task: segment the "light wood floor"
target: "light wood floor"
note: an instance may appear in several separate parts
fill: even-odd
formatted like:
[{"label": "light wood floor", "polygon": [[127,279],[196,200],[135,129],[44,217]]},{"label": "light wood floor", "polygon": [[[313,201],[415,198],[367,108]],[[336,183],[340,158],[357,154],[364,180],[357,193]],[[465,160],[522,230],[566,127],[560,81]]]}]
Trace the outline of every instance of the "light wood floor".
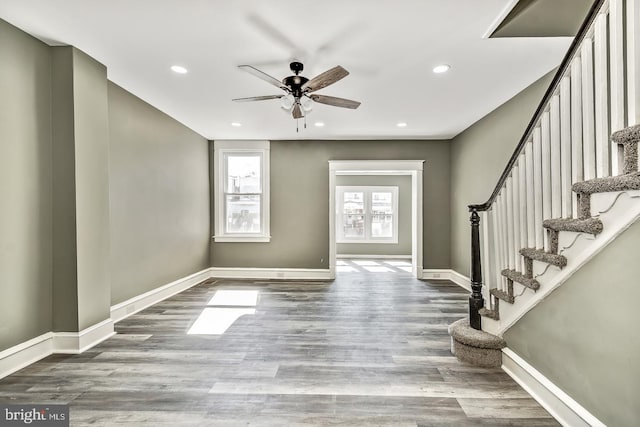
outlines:
[{"label": "light wood floor", "polygon": [[[335,282],[296,282],[224,280],[196,286],[116,324],[117,335],[81,355],[53,355],[0,381],[0,403],[70,403],[72,425],[105,425],[286,426],[303,425],[334,426],[474,426],[478,425],[549,426],[559,424],[500,369],[480,369],[460,363],[450,354],[447,325],[466,315],[467,292],[450,282],[427,282],[414,279],[395,261],[376,261],[377,265],[341,260],[342,270]],[[212,326],[201,314],[206,310],[212,316],[235,309],[256,311],[238,318],[224,333],[216,335],[188,334],[193,324]],[[239,307],[224,305],[224,301],[208,305],[218,290],[259,291],[257,306],[245,301],[231,301]]]}]

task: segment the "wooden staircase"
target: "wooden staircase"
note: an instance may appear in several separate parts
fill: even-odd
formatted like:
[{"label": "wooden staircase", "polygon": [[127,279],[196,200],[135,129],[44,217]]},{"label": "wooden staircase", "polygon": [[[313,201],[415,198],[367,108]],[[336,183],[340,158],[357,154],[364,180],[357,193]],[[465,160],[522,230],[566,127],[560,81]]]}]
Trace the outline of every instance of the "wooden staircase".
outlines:
[{"label": "wooden staircase", "polygon": [[623,174],[618,176],[593,179],[576,183],[572,187],[573,192],[577,195],[579,218],[568,218],[548,219],[543,222],[543,226],[546,231],[549,250],[530,248],[523,248],[518,251],[523,258],[525,267],[523,274],[513,269],[506,269],[501,271],[501,275],[508,280],[506,290],[496,288],[490,289],[490,306],[479,310],[481,315],[496,320],[500,320],[499,302],[503,301],[509,304],[514,304],[516,299],[514,292],[514,282],[518,283],[527,288],[536,291],[540,288],[540,284],[533,275],[533,261],[537,261],[558,267],[563,269],[567,264],[567,258],[559,252],[559,234],[563,232],[586,233],[596,236],[603,231],[603,225],[600,219],[592,216],[591,209],[591,194],[614,192],[622,192],[632,190],[640,190],[640,174],[638,170],[638,148],[640,141],[640,124],[614,133],[611,138],[612,142],[623,146],[623,161],[624,167]]}]

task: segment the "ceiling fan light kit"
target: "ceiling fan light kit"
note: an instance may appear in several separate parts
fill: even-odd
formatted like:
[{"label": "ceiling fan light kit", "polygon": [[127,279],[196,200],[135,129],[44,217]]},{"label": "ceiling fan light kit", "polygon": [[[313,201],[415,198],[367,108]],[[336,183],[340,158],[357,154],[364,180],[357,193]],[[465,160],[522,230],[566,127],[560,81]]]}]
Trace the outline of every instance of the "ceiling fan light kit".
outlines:
[{"label": "ceiling fan light kit", "polygon": [[279,95],[271,95],[232,99],[237,102],[257,101],[275,99],[281,99],[281,107],[290,110],[294,119],[306,118],[305,114],[312,110],[313,101],[332,106],[350,109],[357,109],[361,102],[342,98],[311,93],[331,85],[349,75],[348,71],[339,65],[330,69],[311,79],[307,78],[299,74],[304,70],[304,65],[300,62],[295,61],[290,63],[290,69],[294,74],[287,77],[280,81],[273,77],[250,65],[240,65],[239,68],[283,90],[286,93]]}]

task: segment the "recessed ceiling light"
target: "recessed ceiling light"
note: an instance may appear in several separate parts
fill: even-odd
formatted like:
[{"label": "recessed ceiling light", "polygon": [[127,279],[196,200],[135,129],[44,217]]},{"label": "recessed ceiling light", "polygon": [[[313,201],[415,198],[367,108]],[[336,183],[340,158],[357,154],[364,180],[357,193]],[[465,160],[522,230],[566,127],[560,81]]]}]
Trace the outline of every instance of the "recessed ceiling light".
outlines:
[{"label": "recessed ceiling light", "polygon": [[313,124],[317,127],[323,127],[325,126],[324,122],[316,122]]},{"label": "recessed ceiling light", "polygon": [[184,67],[177,65],[173,65],[172,67],[171,65],[171,70],[176,73],[180,74],[184,74],[188,73],[188,70]]},{"label": "recessed ceiling light", "polygon": [[450,66],[446,64],[441,64],[443,65],[439,65],[433,68],[433,72],[436,73],[443,73],[447,71],[451,68]]},{"label": "recessed ceiling light", "polygon": [[232,121],[231,126],[236,127],[241,127],[242,125],[241,123],[237,122],[233,122]]},{"label": "recessed ceiling light", "polygon": [[407,123],[405,122],[400,122],[395,126],[400,127],[406,127],[407,125]]}]

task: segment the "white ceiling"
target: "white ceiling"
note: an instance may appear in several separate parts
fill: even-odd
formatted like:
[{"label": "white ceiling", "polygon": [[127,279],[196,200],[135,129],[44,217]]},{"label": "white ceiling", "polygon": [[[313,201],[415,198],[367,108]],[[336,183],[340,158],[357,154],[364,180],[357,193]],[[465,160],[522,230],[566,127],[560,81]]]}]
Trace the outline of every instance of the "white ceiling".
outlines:
[{"label": "white ceiling", "polygon": [[[108,78],[209,139],[358,139],[445,138],[454,136],[559,64],[571,38],[481,38],[492,24],[513,1],[505,0],[192,0],[0,0],[0,17],[50,44],[71,44],[108,66]],[[294,56],[305,63],[304,75],[310,78],[338,64],[350,71],[351,75],[318,93],[362,101],[360,109],[350,110],[316,104],[308,117],[309,127],[296,134],[296,122],[274,100],[249,103],[232,103],[231,98],[276,94],[280,90],[236,68],[240,64],[251,64],[279,79],[291,74],[287,65]],[[451,64],[451,70],[444,74],[432,74],[432,67],[442,63]],[[186,66],[190,73],[179,76],[168,69],[175,64]],[[326,122],[325,128],[313,127],[315,121]],[[395,127],[400,120],[409,124],[404,128]],[[242,122],[242,128],[231,127],[231,122]]]}]

